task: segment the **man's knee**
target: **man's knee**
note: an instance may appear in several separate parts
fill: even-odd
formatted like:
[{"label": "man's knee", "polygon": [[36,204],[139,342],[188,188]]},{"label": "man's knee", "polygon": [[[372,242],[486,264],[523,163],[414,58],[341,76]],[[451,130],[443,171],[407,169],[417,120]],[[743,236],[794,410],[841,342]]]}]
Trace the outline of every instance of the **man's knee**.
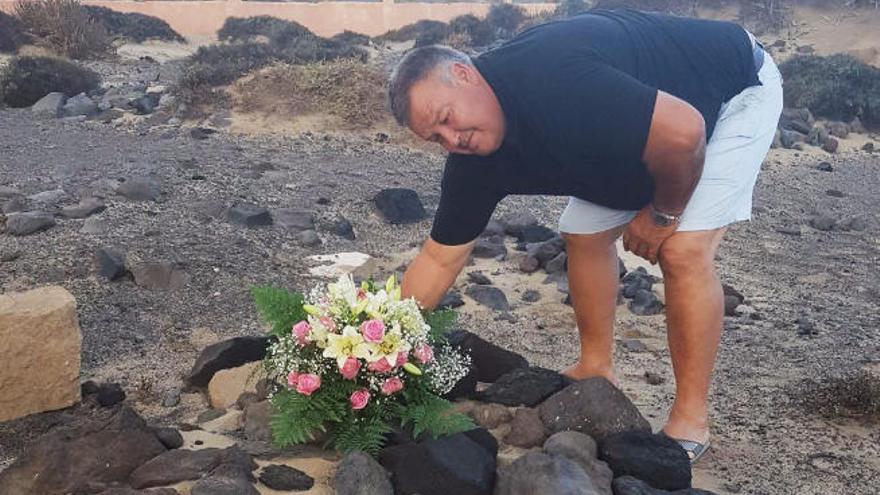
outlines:
[{"label": "man's knee", "polygon": [[716,230],[712,231],[684,232],[673,235],[663,243],[659,252],[659,260],[661,267],[665,274],[675,274],[714,269],[714,257],[722,232]]},{"label": "man's knee", "polygon": [[561,234],[566,244],[567,251],[580,251],[582,252],[606,250],[613,246],[618,237],[620,237],[625,226],[621,226],[605,231],[592,234],[581,234],[563,233]]}]

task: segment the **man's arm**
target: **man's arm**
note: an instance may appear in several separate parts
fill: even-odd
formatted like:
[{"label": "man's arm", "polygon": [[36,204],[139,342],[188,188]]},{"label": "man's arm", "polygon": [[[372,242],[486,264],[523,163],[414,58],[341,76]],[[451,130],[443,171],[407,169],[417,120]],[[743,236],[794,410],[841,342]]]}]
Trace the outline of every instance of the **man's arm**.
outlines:
[{"label": "man's arm", "polygon": [[706,145],[705,124],[701,114],[691,105],[680,99],[660,91],[657,97],[648,138],[642,158],[655,182],[653,205],[656,210],[673,215],[680,215],[684,210],[702,173]]},{"label": "man's arm", "polygon": [[402,298],[414,297],[421,304],[424,309],[434,309],[442,299],[467,261],[475,243],[474,240],[465,244],[452,246],[441,244],[429,238],[425,243],[417,256],[408,267],[404,275],[402,283]]}]

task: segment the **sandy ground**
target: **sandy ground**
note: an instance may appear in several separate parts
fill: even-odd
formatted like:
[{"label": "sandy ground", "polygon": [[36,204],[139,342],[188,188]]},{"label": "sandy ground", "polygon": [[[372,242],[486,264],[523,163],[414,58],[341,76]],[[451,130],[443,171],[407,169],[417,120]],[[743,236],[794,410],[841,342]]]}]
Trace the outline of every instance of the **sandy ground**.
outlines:
[{"label": "sandy ground", "polygon": [[[163,197],[158,203],[133,203],[112,196],[100,217],[109,226],[106,235],[81,234],[82,220],[62,220],[50,231],[22,238],[0,236],[0,251],[20,251],[16,260],[0,264],[0,292],[23,290],[46,284],[61,284],[76,296],[83,335],[83,379],[119,381],[129,393],[130,402],[153,421],[168,424],[189,420],[206,406],[201,396],[185,393],[178,408],[161,408],[163,394],[181,386],[180,379],[205,345],[237,335],[256,335],[262,331],[247,293],[249,285],[274,284],[305,290],[315,283],[302,260],[307,255],[357,250],[376,256],[384,274],[410,259],[430,228],[430,220],[407,226],[389,226],[374,213],[370,198],[384,187],[409,187],[418,191],[430,213],[436,208],[443,157],[389,127],[359,134],[323,132],[314,122],[260,124],[253,116],[232,116],[230,130],[199,142],[172,127],[152,127],[144,122],[118,128],[90,122],[36,121],[26,109],[0,111],[0,183],[30,194],[61,187],[77,200],[102,179],[151,174],[162,183]],[[713,452],[695,468],[695,485],[721,493],[876,494],[880,481],[880,418],[861,417],[813,399],[839,379],[850,380],[856,370],[880,356],[880,278],[880,198],[880,155],[858,151],[866,140],[880,143],[878,135],[853,135],[835,156],[809,146],[805,151],[772,150],[757,184],[753,221],[732,226],[720,250],[717,263],[721,278],[747,297],[742,316],[726,318],[712,398]],[[525,275],[518,272],[516,251],[505,262],[478,260],[464,271],[483,270],[514,304],[514,322],[495,319],[497,315],[467,299],[459,317],[462,326],[526,356],[533,364],[559,370],[577,359],[577,341],[571,308],[560,303],[563,296],[539,274]],[[620,306],[616,326],[617,338],[641,340],[647,349],[637,353],[618,346],[615,355],[622,387],[656,428],[662,425],[674,391],[663,316],[636,317]],[[229,203],[242,200],[268,207],[298,207],[315,211],[323,244],[315,249],[298,245],[291,234],[278,228],[249,230],[206,218],[198,212],[206,199]],[[117,245],[133,260],[178,261],[193,278],[188,288],[176,292],[146,291],[128,280],[112,283],[97,278],[88,262],[95,247]],[[805,10],[806,29],[792,35],[798,44],[812,44],[819,54],[841,49],[880,47],[877,31],[861,25],[870,15],[826,18]],[[25,442],[49,428],[51,414],[0,424],[0,469],[14,458]],[[552,228],[566,201],[562,198],[514,197],[503,200],[496,215],[527,209]],[[866,218],[867,230],[821,232],[807,226],[808,219],[821,210],[838,219]],[[195,48],[135,47],[122,50],[130,61],[144,55],[169,61]],[[323,225],[342,214],[355,225],[356,242],[331,235]],[[293,464],[326,479],[331,469],[324,461],[291,460]],[[798,335],[796,319],[813,322],[816,335]],[[530,304],[519,300],[525,289],[539,289],[542,299]],[[644,375],[649,371],[666,379],[661,385],[648,385]],[[859,28],[862,35],[851,44],[834,45]],[[819,161],[830,161],[835,172],[817,171]],[[621,252],[629,269],[643,262]],[[779,229],[798,227],[802,235],[779,233]],[[388,143],[377,142],[376,131],[388,133]],[[463,293],[467,282],[463,273],[455,285]],[[830,188],[843,192],[843,197],[828,196]],[[325,483],[309,493],[327,493]]]}]

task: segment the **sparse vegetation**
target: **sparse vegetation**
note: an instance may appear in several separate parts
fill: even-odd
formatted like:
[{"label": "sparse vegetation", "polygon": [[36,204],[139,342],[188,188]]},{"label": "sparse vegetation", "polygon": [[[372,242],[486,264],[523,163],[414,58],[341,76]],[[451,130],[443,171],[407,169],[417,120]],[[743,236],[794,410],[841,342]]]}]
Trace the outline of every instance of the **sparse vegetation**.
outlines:
[{"label": "sparse vegetation", "polygon": [[122,13],[104,7],[92,6],[83,6],[90,18],[102,24],[111,36],[125,38],[137,42],[143,42],[149,40],[157,40],[183,42],[187,41],[180,34],[175,31],[164,21],[158,18],[138,13]]},{"label": "sparse vegetation", "polygon": [[429,20],[421,20],[414,23],[406,25],[396,30],[392,30],[376,38],[379,41],[387,41],[398,42],[416,40],[420,38],[427,39],[436,37],[438,41],[446,37],[449,33],[449,26],[445,23],[439,21]]},{"label": "sparse vegetation", "polygon": [[25,42],[24,28],[17,18],[0,11],[0,53],[13,53]]},{"label": "sparse vegetation", "polygon": [[236,42],[254,42],[259,41],[263,38],[273,45],[282,46],[289,44],[292,40],[304,36],[315,36],[312,32],[300,24],[293,21],[288,21],[269,16],[256,16],[245,18],[228,18],[217,32],[219,41]]},{"label": "sparse vegetation", "polygon": [[858,370],[846,374],[825,379],[821,381],[809,380],[804,382],[796,393],[803,405],[810,410],[823,416],[833,418],[841,416],[880,420],[880,378],[864,370]]},{"label": "sparse vegetation", "polygon": [[49,57],[15,57],[0,73],[0,101],[11,107],[27,107],[32,105],[44,96],[52,92],[61,92],[68,96],[73,96],[82,92],[88,92],[97,88],[100,83],[100,77],[92,71],[65,60]]},{"label": "sparse vegetation", "polygon": [[523,8],[514,4],[508,4],[496,3],[491,6],[487,15],[485,21],[496,33],[497,37],[507,37],[515,33],[517,29],[527,18],[527,14]]},{"label": "sparse vegetation", "polygon": [[331,37],[332,40],[351,45],[361,45],[366,46],[371,43],[371,38],[367,35],[346,30],[341,33],[339,33]]},{"label": "sparse vegetation", "polygon": [[42,44],[59,54],[73,59],[84,59],[106,54],[110,47],[110,38],[107,31],[101,23],[91,18],[87,10],[81,6],[78,0],[19,0],[15,5],[14,12],[28,32]]},{"label": "sparse vegetation", "polygon": [[880,129],[880,69],[865,64],[848,55],[839,54],[826,57],[813,55],[793,57],[780,65],[780,69],[785,81],[785,102],[787,107],[807,107],[815,116],[835,120],[849,121],[856,116],[869,128]]},{"label": "sparse vegetation", "polygon": [[554,11],[554,16],[560,18],[565,18],[573,16],[586,11],[591,7],[583,0],[563,0],[558,3]]},{"label": "sparse vegetation", "polygon": [[757,34],[762,34],[769,31],[777,31],[785,27],[790,23],[792,14],[789,0],[740,0],[739,15],[739,22]]},{"label": "sparse vegetation", "polygon": [[385,94],[386,77],[377,69],[349,59],[303,65],[275,64],[237,82],[233,90],[235,107],[244,111],[295,117],[318,112],[325,113],[338,117],[352,129],[367,128],[386,117]]},{"label": "sparse vegetation", "polygon": [[470,46],[482,46],[487,45],[493,41],[495,37],[492,28],[486,22],[471,14],[465,14],[457,17],[451,20],[449,26],[452,32],[451,37],[458,35],[458,38],[466,37],[470,42]]}]

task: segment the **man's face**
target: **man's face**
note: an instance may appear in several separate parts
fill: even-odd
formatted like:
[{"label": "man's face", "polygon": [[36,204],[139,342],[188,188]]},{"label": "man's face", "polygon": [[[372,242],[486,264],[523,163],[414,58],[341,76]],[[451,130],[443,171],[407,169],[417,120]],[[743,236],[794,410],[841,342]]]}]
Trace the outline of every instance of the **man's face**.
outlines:
[{"label": "man's face", "polygon": [[423,139],[440,143],[449,153],[487,155],[496,151],[501,145],[504,137],[505,123],[503,112],[491,88],[473,66],[454,62],[447,73],[445,68],[438,68],[429,76],[413,85],[410,91],[410,128]]}]

